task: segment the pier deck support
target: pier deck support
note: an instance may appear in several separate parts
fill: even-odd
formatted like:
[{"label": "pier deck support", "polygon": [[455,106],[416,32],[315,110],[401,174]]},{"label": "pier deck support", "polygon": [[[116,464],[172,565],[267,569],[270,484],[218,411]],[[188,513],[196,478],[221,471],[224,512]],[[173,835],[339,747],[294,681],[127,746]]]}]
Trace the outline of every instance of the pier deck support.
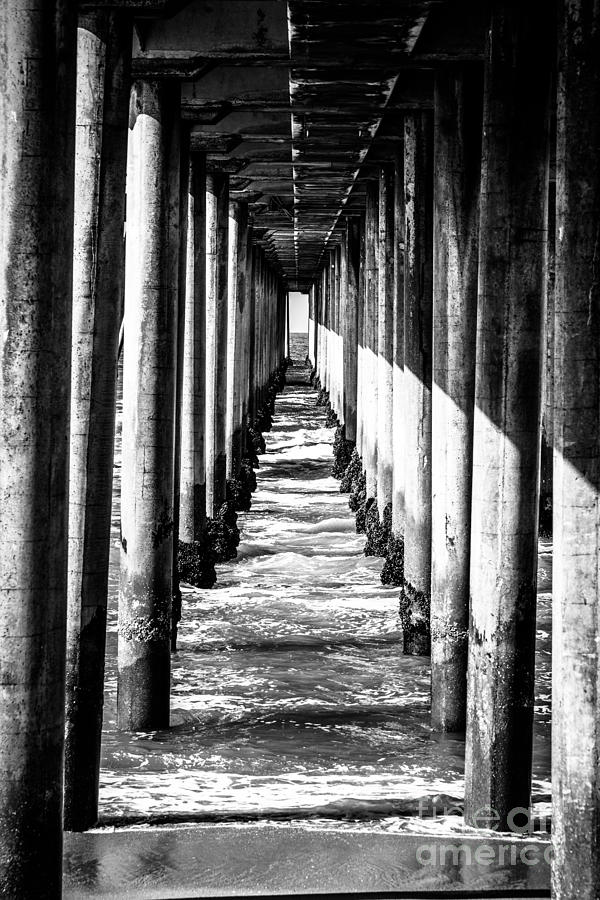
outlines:
[{"label": "pier deck support", "polygon": [[131,100],[132,130],[130,137],[127,183],[127,221],[123,417],[123,472],[121,502],[122,541],[119,604],[118,685],[118,727],[123,730],[151,730],[168,727],[170,691],[170,647],[173,553],[173,499],[176,350],[176,321],[178,305],[180,223],[179,219],[180,159],[178,89],[164,83],[140,80],[133,85]]},{"label": "pier deck support", "polygon": [[406,439],[406,428],[404,412],[404,254],[405,214],[404,181],[404,154],[403,147],[394,155],[394,239],[393,246],[394,268],[392,327],[393,331],[392,362],[392,493],[391,526],[387,549],[386,561],[381,573],[381,583],[401,587],[403,583],[404,558],[405,502],[405,464],[404,443]]},{"label": "pier deck support", "polygon": [[184,325],[180,481],[179,548],[178,566],[180,579],[198,587],[211,587],[216,579],[213,553],[206,535],[205,414],[206,358],[206,162],[204,154],[195,152],[191,154],[188,208],[185,321]]},{"label": "pier deck support", "polygon": [[0,378],[0,627],[2,646],[0,657],[0,895],[17,898],[54,898],[61,894],[65,659],[65,627],[67,603],[67,507],[72,275],[76,28],[76,3],[16,1],[0,7],[0,222],[1,373]]},{"label": "pier deck support", "polygon": [[212,519],[216,518],[222,505],[226,500],[226,413],[227,391],[228,239],[229,193],[229,175],[222,173],[211,173],[207,177],[206,222],[207,248],[207,264],[206,373],[206,430],[205,434],[207,515]]},{"label": "pier deck support", "polygon": [[246,203],[232,202],[230,206],[229,229],[229,273],[228,302],[229,306],[228,329],[227,435],[227,479],[234,481],[238,479],[242,458],[242,429],[245,383],[244,379],[245,355],[248,339],[248,306],[246,300],[246,260],[248,229],[248,208]]},{"label": "pier deck support", "polygon": [[597,825],[600,814],[600,732],[598,679],[600,636],[599,613],[600,589],[598,562],[600,551],[600,284],[598,273],[600,222],[600,119],[589,111],[600,109],[600,15],[598,4],[588,0],[560,3],[557,138],[557,168],[555,418],[553,634],[553,780],[553,896],[558,900],[590,900],[600,895],[600,836]]},{"label": "pier deck support", "polygon": [[378,347],[377,368],[378,372],[377,417],[377,500],[380,522],[384,520],[384,513],[388,506],[391,520],[392,484],[393,478],[393,331],[394,291],[394,230],[395,226],[394,205],[394,169],[392,164],[387,164],[381,168],[379,186],[378,290]]},{"label": "pier deck support", "polygon": [[447,67],[436,73],[434,139],[434,239],[432,449],[432,574],[431,607],[432,724],[437,730],[453,732],[465,730],[471,517],[471,493],[477,309],[478,245],[478,205],[480,178],[482,83],[480,68]]},{"label": "pier deck support", "polygon": [[480,215],[478,311],[473,462],[467,724],[465,778],[465,819],[481,826],[481,808],[493,808],[500,829],[505,831],[511,809],[529,806],[532,747],[542,356],[545,297],[545,260],[548,183],[549,107],[552,57],[551,18],[541,0],[525,8],[499,3],[493,6],[486,50]]},{"label": "pier deck support", "polygon": [[125,196],[131,42],[131,24],[118,13],[96,13],[79,16],[78,46],[74,240],[73,348],[72,357],[67,653],[64,823],[67,830],[86,830],[97,822],[101,732],[104,694],[104,669],[110,540],[118,344],[123,301]]},{"label": "pier deck support", "polygon": [[358,299],[360,244],[360,221],[356,216],[348,219],[345,247],[344,276],[344,294],[342,298],[343,334],[343,412],[346,441],[354,445],[357,437],[357,365],[358,343]]},{"label": "pier deck support", "polygon": [[431,413],[432,335],[432,115],[428,112],[406,115],[404,134],[405,230],[404,353],[405,473],[404,579],[401,594],[400,609],[404,640],[404,652],[417,655],[430,653],[431,532]]},{"label": "pier deck support", "polygon": [[377,491],[377,422],[378,400],[378,254],[379,232],[379,185],[377,181],[370,181],[367,187],[365,251],[364,364],[365,369],[364,388],[364,451],[363,460],[366,476],[366,493],[367,501],[376,499]]}]

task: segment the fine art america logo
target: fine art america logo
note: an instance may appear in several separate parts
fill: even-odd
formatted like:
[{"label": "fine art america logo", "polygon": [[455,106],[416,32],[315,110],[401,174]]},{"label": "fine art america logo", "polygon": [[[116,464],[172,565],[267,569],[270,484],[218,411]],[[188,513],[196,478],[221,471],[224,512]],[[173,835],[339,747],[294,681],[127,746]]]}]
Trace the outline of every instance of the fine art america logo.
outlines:
[{"label": "fine art america logo", "polygon": [[[507,817],[508,830],[497,834],[495,838],[486,842],[484,835],[464,834],[454,842],[445,837],[419,844],[416,849],[416,860],[420,866],[442,868],[463,868],[472,866],[502,868],[521,865],[532,867],[544,862],[549,865],[552,858],[552,846],[547,840],[540,840],[540,835],[549,832],[549,822],[543,818],[536,818],[535,825],[528,808],[518,807],[510,811]],[[472,826],[498,832],[502,817],[491,807],[482,807],[472,818]],[[421,800],[419,806],[419,817],[437,819],[438,807],[428,808]],[[443,807],[442,816],[462,815],[462,809],[457,806]],[[533,836],[538,835],[536,843],[524,839],[526,835]],[[522,839],[515,842],[511,835]]]}]

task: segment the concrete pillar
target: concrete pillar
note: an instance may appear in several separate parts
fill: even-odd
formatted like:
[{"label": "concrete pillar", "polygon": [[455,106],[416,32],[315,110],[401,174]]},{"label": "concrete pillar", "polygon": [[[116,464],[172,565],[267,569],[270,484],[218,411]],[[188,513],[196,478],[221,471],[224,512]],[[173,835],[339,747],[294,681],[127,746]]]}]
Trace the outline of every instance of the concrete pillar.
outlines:
[{"label": "concrete pillar", "polygon": [[319,385],[322,390],[324,389],[325,373],[325,355],[326,351],[325,340],[325,320],[326,298],[326,283],[325,279],[326,275],[324,266],[318,281],[318,292],[319,296],[318,311],[318,358],[317,362],[318,370]]},{"label": "concrete pillar", "polygon": [[335,295],[335,348],[336,356],[335,379],[335,406],[334,410],[340,422],[343,422],[343,377],[344,355],[342,309],[342,247],[339,243],[334,251]]},{"label": "concrete pillar", "polygon": [[378,400],[378,255],[379,229],[379,186],[377,181],[370,181],[367,190],[365,253],[365,293],[364,320],[365,372],[363,401],[364,405],[364,446],[363,461],[366,477],[367,500],[375,498],[377,493],[377,422]]},{"label": "concrete pillar", "polygon": [[0,629],[2,636],[0,672],[0,892],[5,897],[36,898],[61,895],[65,658],[65,626],[67,603],[67,508],[72,271],[76,29],[75,3],[17,1],[0,7],[0,222],[1,393],[0,416]]},{"label": "concrete pillar", "polygon": [[405,474],[405,453],[404,448],[406,437],[404,379],[404,246],[405,220],[404,177],[404,151],[402,145],[394,157],[394,234],[393,253],[394,263],[393,308],[392,427],[392,457],[393,461],[391,527],[388,541],[386,561],[381,573],[381,583],[402,587],[403,582],[404,558],[405,502],[404,478]]},{"label": "concrete pillar", "polygon": [[[234,435],[237,429],[237,410],[234,410],[236,373],[239,373],[240,359],[239,333],[236,334],[238,327],[238,306],[239,238],[239,226],[240,208],[238,202],[230,201],[229,206],[228,239],[228,274],[227,281],[228,285],[227,318],[227,390],[226,413],[226,476],[228,481],[235,477],[237,465],[239,470],[239,455],[234,452]],[[239,432],[237,432],[237,442],[239,448]]]},{"label": "concrete pillar", "polygon": [[[191,127],[188,121],[180,125],[179,196],[179,256],[176,326],[176,380],[174,422],[174,467],[173,490],[173,557],[171,627],[171,652],[177,652],[177,629],[182,616],[182,596],[180,588],[179,550],[180,530],[181,474],[183,397],[185,358],[185,327],[188,259],[188,220],[191,171],[190,164],[190,137]],[[182,580],[185,573],[182,568]]]},{"label": "concrete pillar", "polygon": [[365,442],[365,390],[366,368],[366,336],[365,319],[366,283],[366,214],[361,217],[360,230],[360,246],[358,292],[357,297],[357,383],[357,427],[356,446],[357,452],[364,464]]},{"label": "concrete pillar", "polygon": [[82,14],[79,21],[77,60],[76,139],[71,395],[66,711],[64,824],[67,830],[81,831],[92,827],[97,822],[101,732],[104,695],[104,669],[110,540],[118,347],[124,288],[124,233],[130,62],[132,33],[131,22],[118,13]]},{"label": "concrete pillar", "polygon": [[331,308],[331,299],[330,288],[331,274],[329,260],[329,254],[326,252],[323,273],[322,306],[322,328],[323,334],[322,343],[322,376],[321,374],[322,388],[329,393],[330,387],[330,348],[329,335]]},{"label": "concrete pillar", "polygon": [[244,321],[245,335],[243,368],[241,374],[242,404],[242,442],[243,454],[247,455],[248,443],[248,429],[250,422],[251,379],[250,378],[254,323],[253,257],[253,227],[249,215],[246,233],[245,264],[245,305]]},{"label": "concrete pillar", "polygon": [[542,424],[542,438],[540,484],[540,507],[539,530],[541,537],[548,538],[552,535],[553,497],[554,408],[554,306],[555,284],[556,183],[550,181],[548,203],[548,238],[546,260],[546,320],[545,360],[543,378]]},{"label": "concrete pillar", "polygon": [[176,352],[176,321],[178,306],[180,220],[179,215],[180,182],[179,87],[165,82],[138,81],[133,84],[130,109],[131,125],[127,180],[127,220],[123,390],[123,441],[121,505],[122,548],[119,605],[118,678],[118,727],[123,730],[145,731],[169,727],[170,645],[173,553],[173,497]]},{"label": "concrete pillar", "polygon": [[401,593],[400,608],[405,653],[423,655],[430,652],[431,537],[431,397],[432,351],[432,118],[429,111],[406,115],[404,132],[405,244],[404,314],[404,349],[405,479],[404,579]]},{"label": "concrete pillar", "polygon": [[232,445],[233,473],[239,473],[242,460],[244,421],[244,410],[246,402],[247,379],[246,370],[246,358],[249,330],[249,312],[247,274],[248,231],[248,205],[240,202],[238,212],[238,234],[237,251],[238,271],[236,297],[235,359],[237,364],[235,369],[233,403],[233,422]]},{"label": "concrete pillar", "polygon": [[191,545],[202,539],[206,518],[206,485],[204,440],[205,418],[206,346],[206,164],[204,154],[193,153],[191,159],[190,191],[188,200],[187,267],[184,338],[183,392],[182,407],[180,510],[180,542]]},{"label": "concrete pillar", "polygon": [[477,322],[478,236],[479,189],[481,157],[482,74],[478,65],[441,68],[436,74],[434,120],[434,239],[432,449],[432,570],[431,607],[432,723],[435,729],[449,732],[464,731],[466,719],[466,688],[471,520],[471,491],[475,374],[475,341]]},{"label": "concrete pillar", "polygon": [[377,408],[377,502],[380,521],[384,521],[384,513],[388,506],[391,517],[393,469],[393,441],[392,428],[393,406],[393,325],[394,303],[394,170],[393,165],[387,164],[381,167],[379,183],[378,283]]},{"label": "concrete pillar", "polygon": [[250,245],[249,250],[248,270],[249,278],[249,292],[250,312],[248,358],[248,423],[253,426],[256,415],[256,338],[257,304],[257,270],[258,264],[257,249],[254,245]]},{"label": "concrete pillar", "polygon": [[316,302],[317,298],[316,294],[317,290],[315,283],[310,287],[309,298],[308,338],[308,357],[313,371],[316,367],[317,357],[317,313]]},{"label": "concrete pillar", "polygon": [[559,59],[557,129],[557,157],[555,359],[555,408],[553,633],[552,780],[553,815],[552,826],[553,859],[552,884],[555,900],[592,900],[600,895],[600,835],[597,825],[600,813],[600,728],[598,685],[600,631],[598,610],[600,593],[598,561],[600,554],[600,294],[598,276],[598,236],[600,232],[600,170],[598,166],[600,119],[590,112],[600,107],[600,9],[592,0],[559,3]]},{"label": "concrete pillar", "polygon": [[357,429],[358,343],[358,304],[360,245],[360,221],[358,217],[353,217],[348,220],[345,250],[345,290],[343,300],[343,340],[344,346],[343,369],[343,415],[346,441],[356,444]]},{"label": "concrete pillar", "polygon": [[206,299],[206,417],[205,438],[207,515],[214,519],[226,498],[226,414],[227,392],[228,240],[229,190],[229,175],[217,172],[207,175],[206,224],[206,241],[207,253],[206,274],[207,278]]},{"label": "concrete pillar", "polygon": [[338,288],[338,274],[336,262],[336,251],[334,247],[329,253],[329,315],[328,348],[329,380],[328,386],[331,411],[337,415],[336,409],[337,401],[337,380],[338,358],[337,333],[337,310]]},{"label": "concrete pillar", "polygon": [[550,33],[554,24],[541,0],[524,8],[498,3],[493,6],[486,50],[480,217],[478,310],[473,459],[469,647],[465,787],[465,820],[481,825],[478,811],[487,806],[495,809],[500,830],[506,830],[510,810],[529,806],[532,746],[542,354],[545,295],[544,273],[547,217],[549,102],[553,49]]}]

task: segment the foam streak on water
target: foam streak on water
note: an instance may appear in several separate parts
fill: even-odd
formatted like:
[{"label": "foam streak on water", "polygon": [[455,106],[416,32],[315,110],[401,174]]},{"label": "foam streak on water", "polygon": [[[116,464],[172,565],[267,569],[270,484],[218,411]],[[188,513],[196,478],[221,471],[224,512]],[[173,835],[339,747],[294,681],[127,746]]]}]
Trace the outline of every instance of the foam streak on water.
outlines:
[{"label": "foam streak on water", "polygon": [[[117,546],[112,559],[105,721],[100,797],[102,818],[114,820],[134,816],[191,818],[207,815],[391,812],[416,808],[419,799],[437,795],[462,796],[464,742],[459,736],[437,737],[429,727],[429,660],[402,655],[398,619],[398,590],[382,588],[379,578],[382,561],[363,557],[364,537],[355,535],[353,517],[331,473],[333,431],[324,427],[325,412],[315,407],[315,395],[308,386],[290,386],[278,400],[274,425],[261,461],[252,512],[240,516],[242,539],[237,560],[218,567],[218,587],[205,592],[183,588],[183,613],[178,652],[173,659],[171,731],[129,736],[115,731]],[[549,674],[549,547],[542,554],[539,634],[535,791],[548,792]]]}]

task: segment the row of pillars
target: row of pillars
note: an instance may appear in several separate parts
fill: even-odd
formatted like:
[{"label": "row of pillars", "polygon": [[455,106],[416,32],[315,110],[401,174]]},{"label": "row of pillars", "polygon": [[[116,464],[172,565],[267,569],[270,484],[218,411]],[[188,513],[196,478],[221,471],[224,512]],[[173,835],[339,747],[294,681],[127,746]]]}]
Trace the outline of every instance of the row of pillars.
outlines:
[{"label": "row of pillars", "polygon": [[335,448],[343,457],[342,489],[349,490],[358,525],[387,557],[383,580],[398,584],[405,653],[431,655],[431,717],[435,731],[466,732],[465,821],[504,829],[524,822],[530,806],[534,691],[536,595],[542,415],[545,435],[553,436],[553,891],[556,898],[594,898],[600,895],[598,671],[599,664],[600,384],[600,115],[600,19],[597,3],[560,2],[557,77],[555,23],[545,4],[492,3],[484,64],[442,65],[436,70],[434,110],[406,113],[400,153],[381,166],[378,180],[368,182],[363,215],[345,219],[341,240],[327,252],[322,272],[310,293],[309,353],[322,394],[340,425]]},{"label": "row of pillars", "polygon": [[0,173],[2,362],[0,392],[0,892],[7,897],[58,897],[61,885],[63,812],[65,828],[82,831],[97,822],[117,379],[121,324],[123,339],[123,401],[118,669],[118,727],[128,730],[153,730],[169,726],[170,659],[180,607],[179,576],[212,568],[235,528],[236,509],[247,508],[257,460],[285,359],[285,292],[283,281],[253,238],[247,205],[231,199],[227,175],[209,168],[204,155],[190,152],[190,135],[179,114],[179,85],[165,81],[130,81],[132,18],[123,12],[76,14],[76,2],[18,0],[0,9]]}]

